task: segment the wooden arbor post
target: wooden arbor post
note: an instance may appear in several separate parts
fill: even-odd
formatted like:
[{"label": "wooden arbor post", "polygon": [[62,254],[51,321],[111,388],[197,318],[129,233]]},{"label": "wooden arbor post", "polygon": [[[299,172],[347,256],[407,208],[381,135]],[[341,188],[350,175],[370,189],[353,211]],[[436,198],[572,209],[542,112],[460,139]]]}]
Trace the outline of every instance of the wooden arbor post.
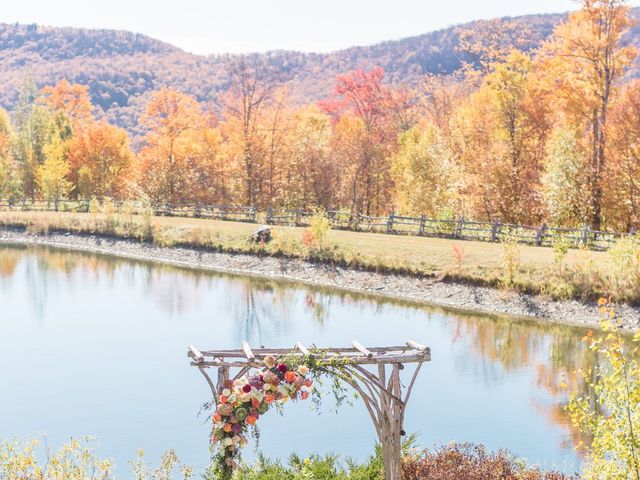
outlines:
[{"label": "wooden arbor post", "polygon": [[[385,480],[401,480],[401,438],[404,433],[403,425],[406,406],[419,371],[423,363],[431,359],[430,348],[412,341],[407,341],[404,346],[379,347],[365,347],[354,340],[351,347],[346,348],[310,349],[298,342],[293,349],[272,349],[266,348],[252,349],[247,342],[243,342],[241,349],[201,351],[190,345],[188,349],[188,355],[192,360],[190,364],[198,368],[205,378],[216,401],[226,381],[239,378],[253,368],[262,368],[265,356],[285,357],[298,356],[312,356],[318,360],[322,360],[323,372],[337,377],[349,384],[361,397],[373,422],[383,453]],[[416,363],[415,368],[404,393],[400,374],[406,363]],[[217,368],[218,376],[215,384],[207,372],[207,368]],[[231,368],[237,369],[235,375],[231,376]],[[330,366],[339,364],[339,368]]]}]

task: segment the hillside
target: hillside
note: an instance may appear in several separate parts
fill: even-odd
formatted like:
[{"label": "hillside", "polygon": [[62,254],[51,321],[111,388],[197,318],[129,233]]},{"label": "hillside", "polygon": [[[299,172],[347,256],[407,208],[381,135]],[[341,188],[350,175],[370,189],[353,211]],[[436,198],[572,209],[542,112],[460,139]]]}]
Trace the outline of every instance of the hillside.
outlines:
[{"label": "hillside", "polygon": [[[30,76],[39,87],[65,78],[72,82],[88,84],[93,101],[99,110],[98,114],[136,133],[136,121],[150,92],[165,85],[173,87],[194,95],[204,104],[215,101],[217,94],[228,86],[226,70],[232,56],[226,55],[200,56],[187,53],[175,47],[143,35],[120,31],[44,27],[35,25],[0,24],[0,71],[3,80],[0,84],[0,106],[11,110],[16,102],[18,89]],[[313,54],[285,51],[276,51],[257,55],[272,66],[289,86],[293,97],[310,101],[324,97],[331,92],[336,75],[358,67],[382,65],[388,82],[413,84],[426,73],[451,73],[459,67],[462,61],[476,61],[471,56],[458,50],[461,31],[485,27],[488,22],[478,21],[412,37],[323,54]],[[524,34],[523,48],[535,48],[550,34],[555,24],[562,20],[563,15],[536,15],[510,19]],[[637,28],[630,36],[630,42],[640,44],[640,32]]]}]

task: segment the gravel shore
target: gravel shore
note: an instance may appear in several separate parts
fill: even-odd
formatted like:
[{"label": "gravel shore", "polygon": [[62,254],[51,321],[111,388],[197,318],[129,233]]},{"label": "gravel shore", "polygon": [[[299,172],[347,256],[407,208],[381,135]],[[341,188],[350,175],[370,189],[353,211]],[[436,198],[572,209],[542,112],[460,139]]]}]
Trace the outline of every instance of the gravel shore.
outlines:
[{"label": "gravel shore", "polygon": [[[405,299],[442,307],[494,314],[504,314],[537,319],[541,321],[598,328],[600,318],[597,307],[593,302],[570,301],[554,301],[543,297],[489,288],[408,276],[375,273],[310,263],[303,260],[210,252],[200,250],[179,248],[163,248],[132,241],[95,236],[64,234],[34,235],[14,230],[0,229],[0,244],[40,245],[71,250],[77,250],[169,264],[185,267],[237,274],[264,277],[324,286]],[[621,304],[616,309],[625,330],[635,331],[640,330],[640,308]]]}]

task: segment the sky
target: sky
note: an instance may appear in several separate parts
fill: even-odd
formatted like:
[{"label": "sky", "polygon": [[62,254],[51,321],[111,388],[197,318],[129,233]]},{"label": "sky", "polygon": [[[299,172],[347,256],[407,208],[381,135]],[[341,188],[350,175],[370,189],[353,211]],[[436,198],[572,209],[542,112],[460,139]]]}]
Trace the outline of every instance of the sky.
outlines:
[{"label": "sky", "polygon": [[[357,45],[367,45],[424,33],[471,20],[536,13],[563,12],[577,8],[575,0],[312,0],[55,0],[0,0],[0,22],[95,28],[121,29],[145,34],[170,43],[190,52],[199,54],[257,52],[279,49],[296,50],[308,52],[325,52]],[[640,0],[630,0],[631,5],[640,6]]]}]

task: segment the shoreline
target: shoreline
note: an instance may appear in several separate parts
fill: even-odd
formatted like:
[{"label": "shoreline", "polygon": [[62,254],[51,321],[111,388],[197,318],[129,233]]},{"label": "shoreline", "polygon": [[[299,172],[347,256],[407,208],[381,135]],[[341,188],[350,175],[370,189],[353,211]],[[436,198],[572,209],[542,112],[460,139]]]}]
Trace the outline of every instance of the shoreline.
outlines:
[{"label": "shoreline", "polygon": [[[576,300],[553,300],[539,296],[485,287],[403,275],[371,272],[308,262],[306,260],[225,253],[177,247],[160,247],[136,241],[96,235],[85,235],[66,233],[51,233],[47,235],[30,234],[16,229],[0,228],[0,245],[33,245],[108,255],[126,259],[133,259],[229,274],[250,276],[332,288],[415,302],[427,306],[488,315],[506,315],[546,323],[552,323],[598,329],[601,318],[595,302],[583,302]],[[640,331],[640,307],[619,304],[616,309],[624,331]]]}]

